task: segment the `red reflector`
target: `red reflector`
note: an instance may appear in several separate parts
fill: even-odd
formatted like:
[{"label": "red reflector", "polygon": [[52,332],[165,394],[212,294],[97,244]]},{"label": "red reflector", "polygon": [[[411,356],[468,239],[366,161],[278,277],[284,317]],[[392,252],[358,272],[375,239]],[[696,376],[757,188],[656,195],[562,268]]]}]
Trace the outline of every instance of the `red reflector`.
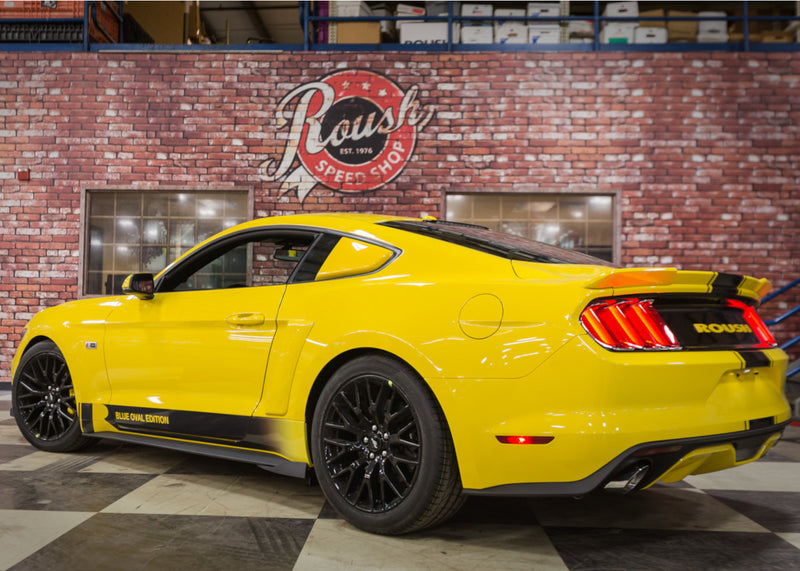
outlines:
[{"label": "red reflector", "polygon": [[546,444],[554,440],[554,436],[496,436],[498,441],[505,444]]},{"label": "red reflector", "polygon": [[582,324],[594,339],[604,346],[615,349],[676,349],[681,348],[674,334],[654,308],[651,300],[640,300],[636,298],[626,298],[617,300],[604,300],[593,303],[585,309],[580,318]]}]

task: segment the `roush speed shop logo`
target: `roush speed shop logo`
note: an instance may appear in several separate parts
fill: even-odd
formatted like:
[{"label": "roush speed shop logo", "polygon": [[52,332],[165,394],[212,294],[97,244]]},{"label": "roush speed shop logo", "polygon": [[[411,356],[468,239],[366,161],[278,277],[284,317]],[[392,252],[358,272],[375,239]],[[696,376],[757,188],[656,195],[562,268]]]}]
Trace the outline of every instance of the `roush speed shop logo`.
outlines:
[{"label": "roush speed shop logo", "polygon": [[267,181],[279,181],[281,194],[296,190],[301,202],[318,183],[341,193],[360,193],[378,189],[398,176],[414,153],[418,133],[431,121],[435,113],[435,106],[422,104],[418,99],[419,87],[415,84],[405,91],[386,77],[366,70],[350,69],[336,72],[295,88],[280,101],[277,110],[277,129],[289,128],[289,137],[280,159],[268,159],[260,165],[261,177]]}]

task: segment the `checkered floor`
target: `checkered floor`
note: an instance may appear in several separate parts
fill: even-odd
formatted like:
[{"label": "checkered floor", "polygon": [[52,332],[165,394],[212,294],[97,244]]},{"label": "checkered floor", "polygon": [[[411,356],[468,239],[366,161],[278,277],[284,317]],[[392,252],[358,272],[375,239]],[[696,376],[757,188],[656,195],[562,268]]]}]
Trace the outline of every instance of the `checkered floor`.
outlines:
[{"label": "checkered floor", "polygon": [[130,445],[103,443],[81,454],[61,455],[37,451],[23,440],[9,415],[10,395],[0,391],[0,569],[237,569],[488,569],[800,569],[800,428],[790,427],[783,441],[764,460],[729,471],[695,477],[677,485],[661,486],[629,497],[603,494],[581,500],[565,499],[508,500],[471,498],[455,519],[438,528],[406,537],[380,537],[358,531],[337,517],[317,489],[294,479],[272,475],[252,466]]}]

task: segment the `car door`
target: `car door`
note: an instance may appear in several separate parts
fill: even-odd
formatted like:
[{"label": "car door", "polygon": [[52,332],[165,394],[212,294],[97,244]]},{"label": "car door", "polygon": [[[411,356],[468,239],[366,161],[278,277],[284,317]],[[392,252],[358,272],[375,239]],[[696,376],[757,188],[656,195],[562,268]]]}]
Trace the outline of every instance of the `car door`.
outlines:
[{"label": "car door", "polygon": [[312,233],[253,231],[213,242],[179,263],[158,279],[153,299],[145,300],[130,296],[121,300],[108,319],[104,347],[111,394],[108,421],[118,428],[235,440],[244,437],[248,421],[262,396],[266,368],[276,328],[276,317],[288,280],[313,239]]}]

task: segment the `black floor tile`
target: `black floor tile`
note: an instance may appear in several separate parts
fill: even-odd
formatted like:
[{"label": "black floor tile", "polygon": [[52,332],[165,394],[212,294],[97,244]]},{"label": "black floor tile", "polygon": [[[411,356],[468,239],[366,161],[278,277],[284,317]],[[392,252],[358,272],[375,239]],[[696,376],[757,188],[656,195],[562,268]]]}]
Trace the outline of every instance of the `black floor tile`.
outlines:
[{"label": "black floor tile", "polygon": [[102,474],[92,473],[44,472],[0,471],[0,509],[48,510],[61,511],[80,511],[89,512],[101,510],[154,477],[153,475],[131,474]]},{"label": "black floor tile", "polygon": [[756,570],[760,571],[796,569],[800,568],[800,551],[779,537],[768,533],[705,532],[693,531],[637,530],[608,528],[544,528],[547,534],[570,571],[627,570],[659,570],[664,571],[701,569],[726,570]]},{"label": "black floor tile", "polygon": [[[786,492],[736,491],[726,491],[706,490],[707,493],[771,531],[779,533],[800,532],[800,494]],[[797,476],[800,478],[800,471]]]},{"label": "black floor tile", "polygon": [[452,521],[457,522],[466,522],[480,524],[495,524],[534,525],[538,524],[533,509],[536,500],[521,498],[485,497],[472,496],[467,498],[466,502],[455,516]]},{"label": "black floor tile", "polygon": [[97,514],[13,567],[14,571],[50,569],[98,569],[135,570],[139,569],[188,570],[193,569],[231,571],[292,569],[313,525],[314,520],[129,514]]}]

